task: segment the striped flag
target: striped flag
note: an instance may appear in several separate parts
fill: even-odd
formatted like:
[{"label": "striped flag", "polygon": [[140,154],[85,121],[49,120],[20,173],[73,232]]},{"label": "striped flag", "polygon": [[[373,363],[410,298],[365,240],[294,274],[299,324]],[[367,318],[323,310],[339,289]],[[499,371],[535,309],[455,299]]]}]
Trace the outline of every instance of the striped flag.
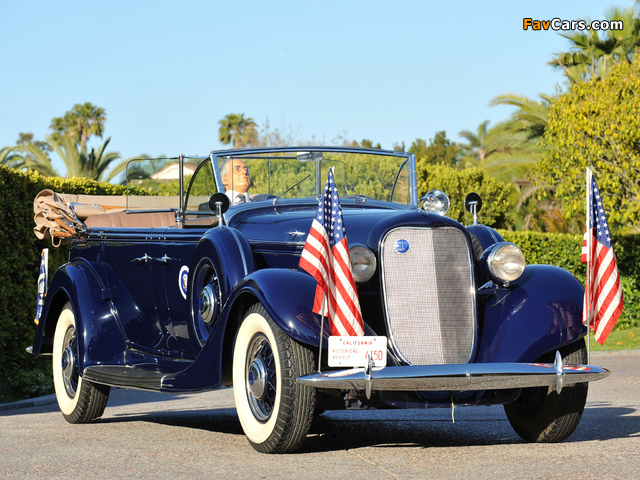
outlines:
[{"label": "striped flag", "polygon": [[318,282],[315,295],[313,312],[328,317],[332,336],[357,336],[364,335],[364,327],[352,269],[337,188],[335,184],[332,167],[329,172],[326,184],[300,260],[300,267],[312,275]]},{"label": "striped flag", "polygon": [[615,255],[612,247],[609,229],[599,190],[590,169],[587,169],[587,226],[583,242],[581,261],[587,264],[587,277],[583,313],[583,321],[593,329],[596,341],[603,345],[609,334],[613,329],[623,309],[623,294]]}]

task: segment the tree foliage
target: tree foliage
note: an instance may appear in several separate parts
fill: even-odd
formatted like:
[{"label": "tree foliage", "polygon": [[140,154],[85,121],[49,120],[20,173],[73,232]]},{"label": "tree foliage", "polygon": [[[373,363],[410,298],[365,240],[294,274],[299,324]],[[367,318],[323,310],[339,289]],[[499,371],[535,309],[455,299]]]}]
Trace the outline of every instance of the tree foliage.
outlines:
[{"label": "tree foliage", "polygon": [[415,153],[419,168],[428,165],[433,165],[442,163],[446,165],[453,166],[457,165],[461,155],[461,148],[455,143],[450,141],[447,137],[445,131],[440,131],[435,134],[434,138],[429,140],[429,144],[423,139],[418,138],[412,144],[408,152]]},{"label": "tree foliage", "polygon": [[564,215],[574,232],[584,229],[585,209],[585,168],[589,166],[593,170],[603,197],[605,209],[611,224],[637,226],[640,219],[640,58],[636,57],[632,63],[620,62],[613,67],[605,77],[573,85],[568,92],[559,96],[550,107],[548,127],[545,134],[545,140],[548,150],[539,166],[540,183],[549,187],[562,206]]},{"label": "tree foliage", "polygon": [[446,192],[451,201],[451,208],[447,216],[465,224],[471,223],[472,217],[464,208],[464,198],[468,193],[475,192],[479,194],[483,200],[483,206],[479,215],[481,223],[497,228],[508,228],[512,226],[508,215],[510,208],[508,198],[511,186],[488,176],[485,170],[479,167],[471,167],[460,170],[441,164],[429,166],[425,169],[418,169],[418,190],[419,196],[425,195],[429,190],[438,189]]}]

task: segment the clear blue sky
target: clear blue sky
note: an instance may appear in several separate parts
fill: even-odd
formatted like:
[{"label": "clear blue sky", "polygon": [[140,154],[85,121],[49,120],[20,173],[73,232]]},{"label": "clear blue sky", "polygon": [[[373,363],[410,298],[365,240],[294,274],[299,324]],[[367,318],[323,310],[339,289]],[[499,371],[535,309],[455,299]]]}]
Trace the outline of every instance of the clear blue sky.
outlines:
[{"label": "clear blue sky", "polygon": [[445,130],[450,140],[459,141],[458,133],[464,129],[475,130],[484,119],[493,124],[510,116],[510,107],[488,107],[489,100],[501,93],[513,92],[535,97],[540,93],[553,93],[557,85],[564,86],[563,76],[546,65],[554,52],[568,49],[569,42],[554,31],[523,31],[523,17],[543,20],[588,18],[599,21],[612,6],[631,7],[633,0],[439,1],[269,1],[143,0],[59,1],[0,0],[0,59],[0,147],[15,144],[20,132],[32,132],[37,139],[45,139],[52,117],[61,116],[76,103],[90,102],[107,110],[106,137],[111,137],[109,148],[125,158],[140,155],[206,154],[213,149],[224,148],[217,136],[218,121],[229,113],[244,113],[262,126],[268,118],[271,125],[296,134],[298,141],[314,139],[331,145],[340,134],[350,139],[370,139],[386,148],[405,141],[407,149],[416,138],[431,139],[437,131]]}]

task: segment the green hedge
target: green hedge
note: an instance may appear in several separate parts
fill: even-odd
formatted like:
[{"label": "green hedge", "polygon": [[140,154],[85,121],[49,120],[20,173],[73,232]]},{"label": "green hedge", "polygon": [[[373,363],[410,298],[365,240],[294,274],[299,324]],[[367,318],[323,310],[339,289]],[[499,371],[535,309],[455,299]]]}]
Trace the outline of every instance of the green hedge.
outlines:
[{"label": "green hedge", "polygon": [[[124,194],[124,187],[98,183],[85,179],[65,179],[44,177],[36,173],[26,173],[0,166],[0,284],[0,402],[51,392],[50,360],[46,357],[42,360],[35,361],[24,351],[32,342],[36,327],[33,321],[35,313],[36,288],[41,250],[49,246],[49,261],[50,275],[68,259],[69,247],[52,248],[50,241],[38,241],[33,233],[33,199],[38,192],[46,188],[65,193],[90,194]],[[583,281],[585,276],[585,267],[580,262],[582,237],[578,235],[500,231],[504,238],[517,244],[522,248],[529,263],[540,263],[557,265],[567,269]],[[640,326],[639,317],[640,301],[636,292],[640,271],[640,235],[627,235],[613,239],[623,280],[625,308],[617,327]],[[136,190],[135,194],[148,193]]]},{"label": "green hedge", "polygon": [[123,195],[126,187],[100,183],[83,178],[65,179],[54,177],[45,177],[33,172],[21,172],[0,165],[0,263],[0,402],[49,392],[52,388],[50,380],[43,383],[42,379],[50,379],[50,361],[46,358],[36,361],[25,352],[25,348],[32,344],[36,327],[34,323],[37,279],[40,265],[40,251],[49,246],[49,263],[50,275],[68,259],[69,247],[52,248],[50,240],[38,241],[33,232],[34,222],[33,199],[40,190],[49,189],[59,192],[75,194]]},{"label": "green hedge", "polygon": [[[514,243],[522,249],[528,264],[549,264],[559,266],[571,272],[584,284],[586,276],[586,266],[580,262],[583,235],[530,232],[517,232],[499,231],[504,239]],[[638,286],[640,278],[640,234],[629,234],[613,237],[613,247],[616,254],[618,266],[620,272],[624,298],[624,309],[616,325],[616,329],[621,329],[640,326],[640,300],[638,296]]]}]

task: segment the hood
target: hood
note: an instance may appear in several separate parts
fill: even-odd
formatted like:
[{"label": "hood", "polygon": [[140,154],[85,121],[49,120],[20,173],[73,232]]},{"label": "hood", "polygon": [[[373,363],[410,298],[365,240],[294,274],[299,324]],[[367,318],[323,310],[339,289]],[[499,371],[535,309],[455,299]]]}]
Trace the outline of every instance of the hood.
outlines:
[{"label": "hood", "polygon": [[[255,207],[253,205],[249,208],[244,207],[235,213],[228,220],[228,225],[240,231],[250,243],[273,243],[304,244],[316,212],[318,205],[292,205]],[[462,228],[460,224],[451,219],[408,207],[390,208],[388,203],[384,207],[343,204],[342,205],[344,225],[349,245],[357,243],[376,249],[379,239],[388,231],[397,226],[436,226],[449,225]]]}]

